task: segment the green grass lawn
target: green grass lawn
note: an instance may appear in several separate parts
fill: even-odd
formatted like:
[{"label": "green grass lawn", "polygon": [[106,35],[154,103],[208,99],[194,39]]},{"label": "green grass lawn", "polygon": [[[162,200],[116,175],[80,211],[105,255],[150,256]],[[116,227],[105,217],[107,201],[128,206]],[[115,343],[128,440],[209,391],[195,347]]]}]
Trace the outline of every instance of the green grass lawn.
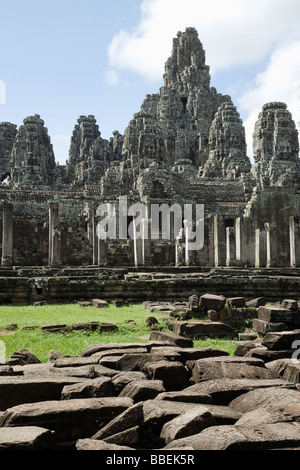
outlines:
[{"label": "green grass lawn", "polygon": [[[41,362],[47,362],[49,357],[49,351],[53,349],[69,356],[76,356],[89,345],[101,343],[143,342],[148,340],[151,330],[146,326],[145,321],[148,316],[152,315],[142,304],[118,307],[111,305],[107,308],[82,307],[77,304],[64,305],[26,306],[22,307],[0,306],[0,340],[5,343],[6,358],[10,357],[15,350],[26,349],[38,357]],[[89,332],[80,330],[58,333],[44,332],[39,329],[27,330],[22,329],[23,326],[39,326],[57,324],[65,324],[69,325],[92,321],[113,323],[118,326],[118,331],[113,333],[100,333],[96,331]],[[194,347],[209,347],[221,349],[233,354],[236,348],[237,341],[216,340],[194,340]],[[153,314],[159,320],[161,329],[168,331],[162,319],[162,315]],[[11,332],[7,326],[11,324],[17,324],[18,329]]]}]

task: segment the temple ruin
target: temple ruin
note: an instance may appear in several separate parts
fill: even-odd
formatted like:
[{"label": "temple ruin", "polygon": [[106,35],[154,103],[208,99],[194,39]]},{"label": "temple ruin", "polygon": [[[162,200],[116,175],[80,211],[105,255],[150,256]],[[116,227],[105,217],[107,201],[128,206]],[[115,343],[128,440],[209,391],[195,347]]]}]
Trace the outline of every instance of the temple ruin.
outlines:
[{"label": "temple ruin", "polygon": [[[165,65],[164,84],[156,94],[146,96],[139,112],[135,114],[122,135],[116,130],[110,140],[103,139],[94,115],[80,116],[71,137],[69,157],[65,165],[57,164],[47,127],[39,115],[27,117],[19,128],[12,123],[0,123],[0,171],[2,182],[0,189],[2,230],[1,245],[0,301],[5,302],[12,298],[27,301],[38,298],[48,298],[49,282],[55,282],[54,273],[67,283],[80,267],[85,276],[93,271],[93,280],[105,279],[112,272],[115,280],[120,273],[157,270],[164,273],[173,272],[205,273],[212,269],[230,268],[243,272],[265,269],[288,274],[300,267],[300,167],[298,131],[286,104],[275,101],[264,105],[253,130],[253,162],[248,158],[245,130],[238,111],[229,96],[220,94],[212,85],[203,47],[194,28],[188,28],[174,39],[172,53]],[[140,224],[147,228],[151,220],[151,205],[204,205],[204,244],[202,249],[190,251],[185,229],[187,222],[183,218],[180,232],[171,228],[170,239],[162,239],[160,225],[155,239],[120,237],[118,224],[115,238],[104,241],[97,236],[98,208],[101,204],[117,205],[119,198],[126,196],[128,205],[143,204],[148,210]],[[116,217],[126,217],[128,227],[132,222],[133,216],[115,213]]]}]

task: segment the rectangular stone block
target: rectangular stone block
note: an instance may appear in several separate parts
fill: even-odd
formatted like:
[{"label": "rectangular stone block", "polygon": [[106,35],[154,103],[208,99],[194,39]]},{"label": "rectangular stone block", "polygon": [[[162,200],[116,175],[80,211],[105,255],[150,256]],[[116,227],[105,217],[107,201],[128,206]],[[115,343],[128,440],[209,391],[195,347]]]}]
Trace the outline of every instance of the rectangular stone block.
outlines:
[{"label": "rectangular stone block", "polygon": [[191,338],[212,337],[229,337],[234,335],[235,333],[232,327],[221,322],[213,322],[199,321],[197,322],[179,322],[174,324],[173,328],[173,332],[176,334],[187,336]]},{"label": "rectangular stone block", "polygon": [[275,332],[271,332],[266,334],[262,341],[262,345],[266,347],[271,350],[278,350],[276,351],[291,349],[293,348],[293,343],[300,340],[300,330],[294,330],[296,331]]},{"label": "rectangular stone block", "polygon": [[258,319],[254,319],[252,323],[253,329],[259,334],[264,335],[268,333],[268,332],[281,331],[288,331],[288,328],[289,329],[287,325],[283,323],[273,323]]},{"label": "rectangular stone block", "polygon": [[45,377],[41,378],[35,377],[9,376],[11,377],[0,377],[0,411],[6,410],[6,409],[17,405],[42,401],[47,400],[55,400],[60,399],[61,393],[64,386],[80,382],[86,379],[75,377]]},{"label": "rectangular stone block", "polygon": [[269,306],[262,306],[264,307],[259,307],[258,312],[258,319],[263,320],[267,322],[273,322],[278,323],[276,322],[282,323],[289,322],[293,321],[293,312],[292,310],[279,307]]},{"label": "rectangular stone block", "polygon": [[150,340],[159,341],[164,341],[168,343],[175,344],[176,346],[183,347],[193,347],[193,342],[191,339],[183,337],[174,333],[163,332],[159,331],[153,331],[150,336]]},{"label": "rectangular stone block", "polygon": [[43,401],[45,402],[30,403],[10,408],[0,415],[0,427],[29,426],[36,426],[55,431],[56,442],[59,442],[74,439],[89,437],[95,433],[103,426],[120,414],[133,405],[133,401],[129,398],[125,397],[109,397],[105,398],[95,398]]}]

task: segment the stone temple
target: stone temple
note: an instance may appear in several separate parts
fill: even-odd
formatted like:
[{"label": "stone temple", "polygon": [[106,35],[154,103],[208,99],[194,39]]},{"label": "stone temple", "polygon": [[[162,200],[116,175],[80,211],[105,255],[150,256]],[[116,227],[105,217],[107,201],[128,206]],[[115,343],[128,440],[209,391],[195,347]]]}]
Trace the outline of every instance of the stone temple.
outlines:
[{"label": "stone temple", "polygon": [[[68,300],[98,294],[135,296],[144,293],[145,298],[158,297],[155,271],[166,281],[160,294],[184,292],[184,284],[211,280],[214,291],[232,289],[234,273],[239,280],[246,278],[245,284],[236,286],[236,290],[253,287],[256,293],[267,281],[254,283],[254,276],[268,276],[268,289],[273,290],[270,279],[281,279],[282,287],[292,296],[297,285],[300,263],[300,167],[298,131],[286,104],[276,101],[263,105],[253,131],[253,163],[248,157],[244,126],[237,109],[228,95],[222,95],[212,86],[204,49],[194,28],[187,28],[185,32],[179,32],[174,40],[171,55],[165,64],[164,83],[157,94],[147,95],[139,111],[135,114],[122,135],[116,130],[110,140],[104,140],[93,115],[79,117],[71,137],[69,156],[65,165],[57,165],[50,137],[44,122],[38,114],[25,118],[21,127],[6,122],[0,123],[0,171],[2,182],[0,189],[2,229],[1,246],[0,302],[26,302],[38,299]],[[204,243],[199,250],[191,250],[186,228],[191,222],[182,217],[179,228],[170,210],[170,237],[162,237],[163,221],[160,217],[155,237],[130,237],[119,233],[119,221],[113,238],[101,239],[97,227],[103,216],[96,209],[105,203],[115,208],[114,216],[130,227],[134,217],[128,213],[120,213],[120,197],[126,197],[127,208],[140,203],[147,209],[140,222],[140,233],[151,226],[151,207],[164,204],[179,207],[200,205],[204,206],[203,223]],[[141,288],[129,287],[134,280],[140,280]],[[230,284],[224,285],[226,274],[232,278]],[[191,283],[185,290],[190,293],[193,288]]]}]

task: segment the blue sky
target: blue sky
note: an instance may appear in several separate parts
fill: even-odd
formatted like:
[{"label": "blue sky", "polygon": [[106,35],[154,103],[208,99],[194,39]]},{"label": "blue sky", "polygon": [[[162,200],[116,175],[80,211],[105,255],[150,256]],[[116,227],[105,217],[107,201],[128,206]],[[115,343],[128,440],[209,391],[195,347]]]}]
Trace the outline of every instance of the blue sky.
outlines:
[{"label": "blue sky", "polygon": [[211,68],[211,85],[216,87],[218,92],[231,95],[243,119],[247,134],[248,152],[251,157],[251,136],[257,116],[263,104],[269,101],[285,101],[297,123],[300,119],[300,0],[292,0],[202,0],[97,0],[0,0],[0,86],[5,84],[5,101],[0,97],[0,121],[9,121],[21,126],[25,117],[39,113],[44,120],[54,147],[56,160],[63,164],[67,159],[72,132],[79,116],[93,114],[96,118],[103,138],[109,139],[115,129],[122,133],[148,93],[157,93],[163,82],[162,77],[164,64],[171,52],[172,42],[178,31],[190,26],[195,26],[206,51],[207,63]]}]

